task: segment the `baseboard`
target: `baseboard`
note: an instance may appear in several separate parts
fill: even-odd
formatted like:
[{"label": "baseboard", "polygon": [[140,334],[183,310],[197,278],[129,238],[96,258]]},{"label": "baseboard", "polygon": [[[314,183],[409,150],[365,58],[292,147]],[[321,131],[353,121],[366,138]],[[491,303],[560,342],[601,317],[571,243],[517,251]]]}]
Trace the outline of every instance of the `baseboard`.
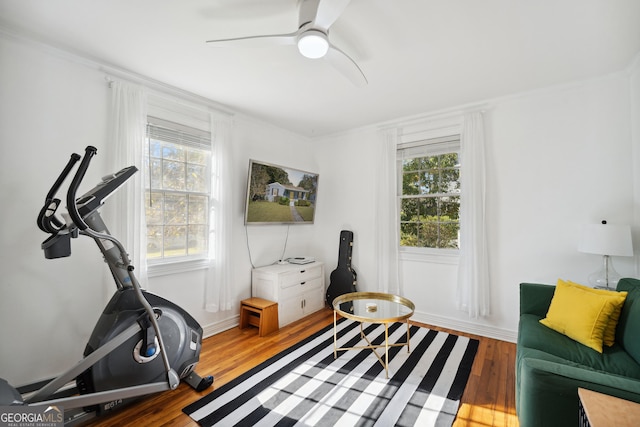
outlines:
[{"label": "baseboard", "polygon": [[414,321],[444,328],[495,339],[515,343],[517,340],[517,331],[515,331],[479,324],[473,322],[420,312],[416,311],[410,319]]},{"label": "baseboard", "polygon": [[[517,340],[517,331],[515,331],[478,324],[474,322],[457,319],[416,311],[410,320],[430,325],[495,339],[515,343]],[[235,327],[239,327],[239,314],[229,318],[203,326],[203,339]]]},{"label": "baseboard", "polygon": [[233,328],[239,326],[239,314],[220,321],[208,324],[203,327],[203,338],[206,338],[222,332]]}]

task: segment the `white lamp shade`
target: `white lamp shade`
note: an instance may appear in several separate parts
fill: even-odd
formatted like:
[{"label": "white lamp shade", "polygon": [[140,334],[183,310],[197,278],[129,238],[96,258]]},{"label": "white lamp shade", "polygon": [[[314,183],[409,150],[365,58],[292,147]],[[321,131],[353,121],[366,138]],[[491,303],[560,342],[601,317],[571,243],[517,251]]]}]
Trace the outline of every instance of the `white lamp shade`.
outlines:
[{"label": "white lamp shade", "polygon": [[614,256],[633,256],[633,250],[630,226],[626,225],[598,224],[591,224],[583,226],[581,240],[578,249],[580,252]]}]

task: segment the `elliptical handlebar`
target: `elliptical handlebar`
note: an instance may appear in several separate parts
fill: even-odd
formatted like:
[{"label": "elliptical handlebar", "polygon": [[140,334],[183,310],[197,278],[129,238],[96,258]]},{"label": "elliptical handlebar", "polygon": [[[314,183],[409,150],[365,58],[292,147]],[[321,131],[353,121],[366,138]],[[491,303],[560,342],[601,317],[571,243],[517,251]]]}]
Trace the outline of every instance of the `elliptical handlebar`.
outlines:
[{"label": "elliptical handlebar", "polygon": [[[63,182],[67,177],[74,166],[82,157],[76,153],[72,153],[69,161],[49,191],[45,199],[45,203],[38,216],[37,223],[38,227],[44,232],[52,234],[56,234],[63,228],[64,224],[55,217],[55,213],[58,207],[59,207],[60,199],[55,198],[55,196]],[[55,227],[51,225],[52,222],[55,226]]]},{"label": "elliptical handlebar", "polygon": [[85,175],[93,156],[97,154],[97,148],[88,145],[85,150],[85,154],[67,191],[67,209],[72,220],[80,230],[84,231],[89,227],[79,214],[76,202],[76,196],[77,190]]},{"label": "elliptical handlebar", "polygon": [[56,194],[63,182],[69,174],[74,165],[81,159],[80,155],[76,153],[71,153],[70,159],[65,167],[51,188],[47,195],[47,199],[52,199]]}]

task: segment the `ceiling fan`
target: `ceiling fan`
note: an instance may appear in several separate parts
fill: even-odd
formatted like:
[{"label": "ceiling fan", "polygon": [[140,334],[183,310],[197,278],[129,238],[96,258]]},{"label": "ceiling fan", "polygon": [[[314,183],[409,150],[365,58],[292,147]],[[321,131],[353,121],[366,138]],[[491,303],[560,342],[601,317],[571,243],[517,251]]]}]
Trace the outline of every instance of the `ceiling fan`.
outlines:
[{"label": "ceiling fan", "polygon": [[217,45],[230,45],[250,47],[268,47],[276,45],[296,45],[300,53],[307,58],[317,59],[321,58],[325,60],[344,76],[358,86],[364,86],[368,83],[364,74],[356,62],[346,53],[329,41],[329,29],[340,16],[351,0],[298,0],[298,29],[294,32],[282,34],[262,35],[210,40],[206,42]]}]

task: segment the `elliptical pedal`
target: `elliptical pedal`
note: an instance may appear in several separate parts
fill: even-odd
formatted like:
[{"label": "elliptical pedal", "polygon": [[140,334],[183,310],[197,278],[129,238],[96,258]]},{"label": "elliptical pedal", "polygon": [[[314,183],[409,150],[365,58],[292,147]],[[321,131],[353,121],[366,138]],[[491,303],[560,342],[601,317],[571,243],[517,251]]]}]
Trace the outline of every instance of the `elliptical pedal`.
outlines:
[{"label": "elliptical pedal", "polygon": [[214,377],[210,375],[203,377],[199,376],[197,373],[193,372],[186,377],[182,379],[194,389],[199,392],[203,391],[212,386],[214,381]]}]

